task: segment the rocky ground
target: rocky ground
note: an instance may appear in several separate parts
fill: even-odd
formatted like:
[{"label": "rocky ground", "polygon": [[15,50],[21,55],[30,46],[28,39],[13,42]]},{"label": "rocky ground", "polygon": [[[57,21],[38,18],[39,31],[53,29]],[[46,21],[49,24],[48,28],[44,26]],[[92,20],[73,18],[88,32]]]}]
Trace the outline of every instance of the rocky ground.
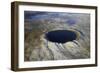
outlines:
[{"label": "rocky ground", "polygon": [[[26,18],[25,21],[25,50],[24,57],[25,61],[37,61],[54,60],[59,60],[76,59],[83,59],[90,58],[90,15],[88,14],[83,14],[79,13],[81,14],[75,13],[54,13],[50,12],[52,13],[40,13],[36,15],[36,14],[37,13],[32,13],[35,14],[35,17],[33,14],[33,18],[29,19],[31,18]],[[52,31],[55,30],[72,30],[79,33],[78,38],[78,39],[68,42],[67,42],[63,44],[56,43],[49,41],[45,38],[45,33],[50,32],[48,31]],[[33,12],[29,12],[31,13]]]}]

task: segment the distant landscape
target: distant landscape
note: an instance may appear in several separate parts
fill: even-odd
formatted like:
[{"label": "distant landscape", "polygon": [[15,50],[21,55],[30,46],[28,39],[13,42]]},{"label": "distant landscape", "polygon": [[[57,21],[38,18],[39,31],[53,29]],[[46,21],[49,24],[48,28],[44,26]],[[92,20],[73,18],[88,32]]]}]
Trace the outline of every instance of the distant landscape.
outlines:
[{"label": "distant landscape", "polygon": [[[24,39],[24,51],[24,61],[40,61],[57,60],[61,60],[78,59],[85,59],[90,58],[90,25],[90,14],[86,13],[76,13],[58,12],[49,12],[31,11],[24,11],[24,34],[25,32]],[[61,32],[63,31],[64,33]],[[53,31],[55,32],[52,32]],[[61,34],[58,34],[59,33]]]}]

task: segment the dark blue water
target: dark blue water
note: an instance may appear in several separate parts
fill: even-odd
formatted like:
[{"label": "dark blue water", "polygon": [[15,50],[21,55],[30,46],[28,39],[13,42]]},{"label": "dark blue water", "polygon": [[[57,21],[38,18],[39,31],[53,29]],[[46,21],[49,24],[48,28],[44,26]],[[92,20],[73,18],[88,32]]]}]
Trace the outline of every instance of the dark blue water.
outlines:
[{"label": "dark blue water", "polygon": [[54,30],[56,31],[51,31],[47,33],[46,34],[46,39],[52,42],[61,43],[66,43],[66,42],[75,40],[77,37],[76,33],[74,31],[66,30]]}]

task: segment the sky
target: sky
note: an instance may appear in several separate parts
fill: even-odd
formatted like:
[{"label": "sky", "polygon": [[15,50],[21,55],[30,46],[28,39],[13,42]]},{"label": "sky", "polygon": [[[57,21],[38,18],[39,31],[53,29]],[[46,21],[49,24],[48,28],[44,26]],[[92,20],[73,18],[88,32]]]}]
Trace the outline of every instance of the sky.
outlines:
[{"label": "sky", "polygon": [[30,20],[31,21],[38,20],[42,20],[40,19],[45,20],[55,21],[53,20],[58,21],[56,20],[60,21],[59,20],[63,22],[64,23],[68,23],[69,25],[73,25],[77,23],[77,16],[81,14],[79,13],[73,13],[59,12],[46,12],[32,11],[25,11],[24,14],[25,20]]}]

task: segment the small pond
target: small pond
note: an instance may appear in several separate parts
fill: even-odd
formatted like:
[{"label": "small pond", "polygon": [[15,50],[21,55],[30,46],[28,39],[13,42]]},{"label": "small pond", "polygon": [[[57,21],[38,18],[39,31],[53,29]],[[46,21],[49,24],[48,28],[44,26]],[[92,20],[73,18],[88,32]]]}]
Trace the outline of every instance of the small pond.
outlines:
[{"label": "small pond", "polygon": [[46,39],[52,42],[59,43],[66,43],[66,42],[75,40],[77,37],[77,35],[75,31],[67,30],[54,30],[56,31],[51,31],[46,33],[45,36],[46,34]]}]

